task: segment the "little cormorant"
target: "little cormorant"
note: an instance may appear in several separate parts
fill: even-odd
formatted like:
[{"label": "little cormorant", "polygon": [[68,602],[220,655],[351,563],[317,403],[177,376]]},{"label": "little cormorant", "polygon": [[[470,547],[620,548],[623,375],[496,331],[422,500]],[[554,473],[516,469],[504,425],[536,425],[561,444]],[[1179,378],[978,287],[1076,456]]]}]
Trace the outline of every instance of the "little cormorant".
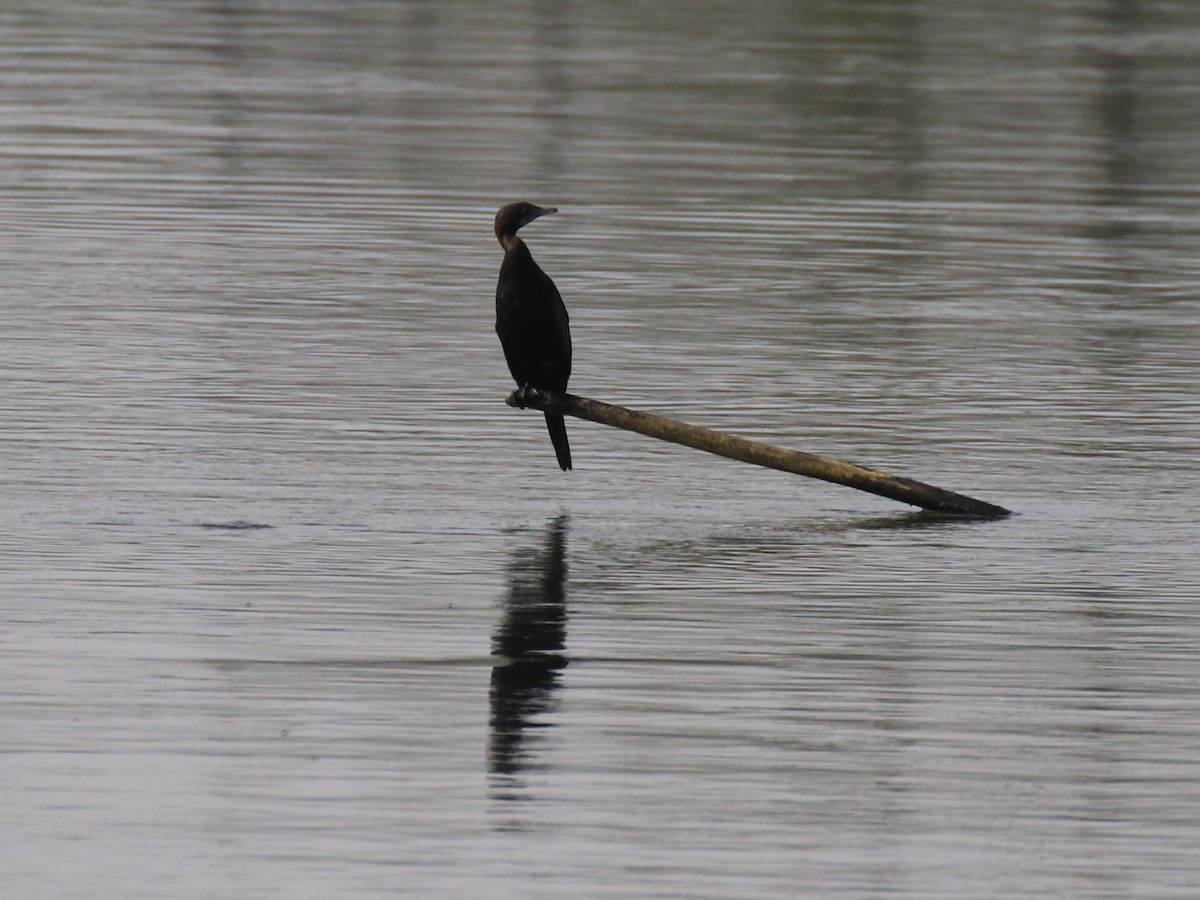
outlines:
[{"label": "little cormorant", "polygon": [[[535,262],[525,244],[516,234],[520,228],[541,216],[557,212],[554,207],[542,208],[524,201],[503,206],[495,217],[495,234],[505,252],[497,286],[496,301],[496,328],[510,371],[518,386],[517,399],[527,387],[565,392],[571,368],[571,344],[568,314],[554,283]],[[572,467],[564,416],[545,412],[545,419],[560,467],[565,471]]]}]

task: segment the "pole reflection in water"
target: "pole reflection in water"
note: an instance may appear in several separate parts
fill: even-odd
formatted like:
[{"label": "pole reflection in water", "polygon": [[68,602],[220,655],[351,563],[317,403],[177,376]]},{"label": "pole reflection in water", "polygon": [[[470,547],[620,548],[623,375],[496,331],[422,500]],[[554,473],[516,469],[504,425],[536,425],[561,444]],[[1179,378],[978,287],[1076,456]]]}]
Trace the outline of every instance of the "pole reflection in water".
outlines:
[{"label": "pole reflection in water", "polygon": [[509,586],[501,618],[493,638],[494,663],[490,689],[490,721],[489,766],[493,795],[500,799],[515,799],[514,789],[519,787],[518,775],[530,764],[532,730],[551,726],[544,716],[553,710],[559,671],[568,664],[564,652],[566,633],[566,574],[565,551],[568,517],[563,515],[549,521],[540,546],[521,546],[515,551],[509,566]]}]

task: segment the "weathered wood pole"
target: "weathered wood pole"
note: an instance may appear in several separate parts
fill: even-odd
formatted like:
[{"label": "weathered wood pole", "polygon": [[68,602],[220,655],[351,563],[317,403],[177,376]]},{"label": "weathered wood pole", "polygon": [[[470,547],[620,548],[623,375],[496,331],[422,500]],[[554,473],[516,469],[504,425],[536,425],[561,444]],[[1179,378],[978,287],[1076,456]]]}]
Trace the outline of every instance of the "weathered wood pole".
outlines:
[{"label": "weathered wood pole", "polygon": [[510,393],[506,399],[509,406],[556,412],[687,446],[733,459],[847,486],[929,510],[985,517],[1010,516],[1010,511],[1002,507],[913,480],[830,458],[753,441],[713,430],[566,393],[529,389]]}]

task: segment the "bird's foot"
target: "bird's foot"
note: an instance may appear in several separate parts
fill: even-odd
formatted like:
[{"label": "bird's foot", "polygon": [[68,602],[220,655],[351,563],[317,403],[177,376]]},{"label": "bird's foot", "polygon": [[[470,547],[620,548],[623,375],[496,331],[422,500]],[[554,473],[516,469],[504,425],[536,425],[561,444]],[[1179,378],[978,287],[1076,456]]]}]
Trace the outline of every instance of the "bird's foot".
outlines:
[{"label": "bird's foot", "polygon": [[548,399],[545,393],[540,389],[527,383],[512,391],[506,398],[506,404],[521,409],[532,407],[536,409],[544,409]]}]

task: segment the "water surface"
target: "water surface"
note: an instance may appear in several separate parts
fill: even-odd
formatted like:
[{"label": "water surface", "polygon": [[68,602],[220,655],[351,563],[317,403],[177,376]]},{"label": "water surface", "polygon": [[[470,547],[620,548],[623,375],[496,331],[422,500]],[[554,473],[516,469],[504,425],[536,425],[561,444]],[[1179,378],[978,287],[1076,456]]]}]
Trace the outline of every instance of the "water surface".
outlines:
[{"label": "water surface", "polygon": [[[653,4],[111,3],[83,0],[0,12],[0,93],[4,319],[0,331],[0,668],[5,810],[0,878],[13,896],[1193,896],[1200,885],[1200,614],[1198,305],[1200,21],[1187,3],[698,3],[686,14]],[[509,382],[492,328],[495,208],[519,197],[561,208],[523,233],[572,310],[576,392],[904,474],[1018,510],[1003,522],[928,519],[890,501],[572,422],[575,472],[559,473],[539,418],[502,405]]]}]

